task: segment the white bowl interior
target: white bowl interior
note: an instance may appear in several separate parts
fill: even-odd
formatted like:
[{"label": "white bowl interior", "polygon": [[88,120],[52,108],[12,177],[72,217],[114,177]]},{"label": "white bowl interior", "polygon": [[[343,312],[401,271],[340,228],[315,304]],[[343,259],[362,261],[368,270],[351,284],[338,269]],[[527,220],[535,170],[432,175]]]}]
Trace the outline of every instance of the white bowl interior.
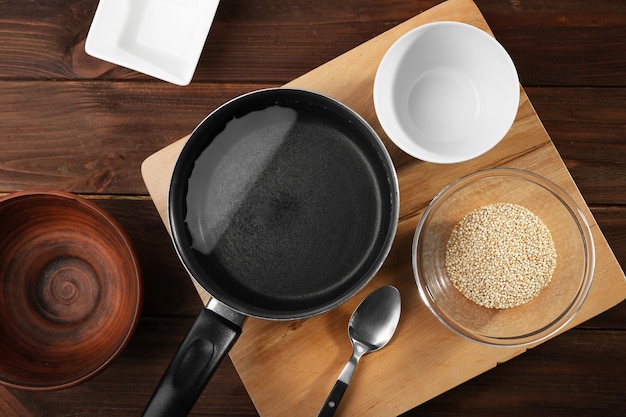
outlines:
[{"label": "white bowl interior", "polygon": [[404,151],[417,158],[431,162],[448,163],[464,161],[480,155],[495,146],[509,130],[515,118],[519,103],[519,81],[513,62],[502,46],[486,32],[470,25],[458,22],[436,22],[419,27],[402,36],[388,51],[381,62],[375,79],[374,96],[376,111],[385,132]]}]

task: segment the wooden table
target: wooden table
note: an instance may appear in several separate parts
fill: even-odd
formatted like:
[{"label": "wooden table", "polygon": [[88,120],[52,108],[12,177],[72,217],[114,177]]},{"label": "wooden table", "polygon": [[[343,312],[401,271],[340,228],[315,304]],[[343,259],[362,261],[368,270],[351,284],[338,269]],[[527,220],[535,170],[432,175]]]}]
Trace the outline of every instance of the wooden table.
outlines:
[{"label": "wooden table", "polygon": [[[165,230],[144,185],[139,168],[143,159],[188,133],[206,114],[232,97],[259,88],[282,85],[440,2],[436,1],[309,1],[293,0],[289,2],[224,0],[221,4],[193,81],[188,87],[178,87],[90,57],[83,49],[97,0],[44,0],[37,2],[0,0],[0,177],[0,193],[30,188],[63,189],[89,197],[111,212],[129,232],[142,260],[145,288],[144,314],[130,345],[111,366],[90,381],[69,390],[47,393],[32,393],[0,388],[0,416],[138,416],[202,303],[174,253]],[[507,48],[517,66],[522,84],[623,268],[626,256],[626,2],[595,3],[581,0],[529,1],[476,0],[497,39]],[[456,388],[404,414],[408,416],[573,415],[622,416],[626,407],[626,302]],[[258,415],[231,363],[227,358],[192,411],[192,415],[254,416]]]}]

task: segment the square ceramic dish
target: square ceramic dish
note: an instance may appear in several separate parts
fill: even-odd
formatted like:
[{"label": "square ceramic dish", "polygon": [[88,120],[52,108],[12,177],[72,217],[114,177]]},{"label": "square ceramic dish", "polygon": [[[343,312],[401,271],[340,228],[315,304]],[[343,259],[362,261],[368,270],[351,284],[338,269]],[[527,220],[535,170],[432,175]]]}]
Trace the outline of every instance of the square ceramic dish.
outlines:
[{"label": "square ceramic dish", "polygon": [[220,0],[100,0],[86,42],[85,50],[88,54],[103,60],[182,86],[189,84],[192,78]]}]

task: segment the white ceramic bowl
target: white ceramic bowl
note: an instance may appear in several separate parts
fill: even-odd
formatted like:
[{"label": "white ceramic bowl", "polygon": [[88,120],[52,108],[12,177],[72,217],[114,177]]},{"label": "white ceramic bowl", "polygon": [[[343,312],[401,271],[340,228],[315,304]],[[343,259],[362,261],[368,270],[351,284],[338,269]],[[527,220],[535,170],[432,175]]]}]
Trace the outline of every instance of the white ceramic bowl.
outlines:
[{"label": "white ceramic bowl", "polygon": [[421,26],[407,33],[394,43],[382,59],[375,78],[374,89],[374,102],[377,115],[384,130],[391,140],[405,152],[421,160],[438,163],[454,163],[469,160],[486,152],[496,145],[506,134],[515,120],[519,104],[520,90],[519,81],[515,67],[508,53],[492,36],[473,26],[458,22],[436,22]]},{"label": "white ceramic bowl", "polygon": [[85,50],[88,54],[100,59],[182,86],[190,84],[219,4],[219,0],[100,0],[86,40]]}]

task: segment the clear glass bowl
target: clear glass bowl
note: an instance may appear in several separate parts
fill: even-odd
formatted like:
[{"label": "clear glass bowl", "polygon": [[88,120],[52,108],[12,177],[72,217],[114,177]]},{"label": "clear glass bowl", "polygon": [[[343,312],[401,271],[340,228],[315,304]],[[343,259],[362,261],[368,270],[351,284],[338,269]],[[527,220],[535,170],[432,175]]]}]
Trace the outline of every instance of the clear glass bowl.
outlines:
[{"label": "clear glass bowl", "polygon": [[[460,335],[480,343],[498,346],[519,346],[535,343],[553,336],[568,324],[583,304],[592,283],[595,260],[593,240],[589,226],[583,214],[572,198],[562,189],[550,181],[536,174],[518,169],[498,168],[477,172],[456,180],[443,189],[432,201],[424,213],[417,227],[413,242],[413,270],[421,298],[435,316],[446,326]],[[450,281],[445,264],[447,243],[453,229],[466,214],[482,206],[495,203],[511,203],[520,205],[530,210],[542,220],[550,230],[557,251],[557,263],[550,283],[534,298],[520,306],[503,309],[485,308],[466,298]]]}]

